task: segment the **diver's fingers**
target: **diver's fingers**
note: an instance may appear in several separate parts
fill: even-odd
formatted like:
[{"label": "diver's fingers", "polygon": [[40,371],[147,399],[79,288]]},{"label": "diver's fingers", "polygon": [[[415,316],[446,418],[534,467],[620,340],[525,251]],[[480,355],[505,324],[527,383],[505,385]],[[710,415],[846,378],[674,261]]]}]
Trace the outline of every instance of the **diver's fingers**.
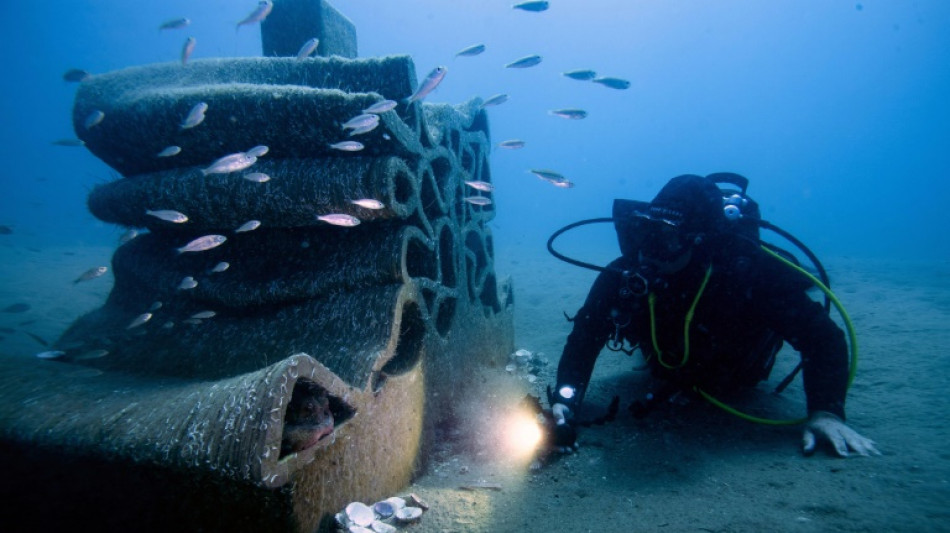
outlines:
[{"label": "diver's fingers", "polygon": [[804,455],[809,456],[813,454],[815,450],[816,444],[816,439],[815,435],[809,428],[805,428],[803,433],[802,448]]}]

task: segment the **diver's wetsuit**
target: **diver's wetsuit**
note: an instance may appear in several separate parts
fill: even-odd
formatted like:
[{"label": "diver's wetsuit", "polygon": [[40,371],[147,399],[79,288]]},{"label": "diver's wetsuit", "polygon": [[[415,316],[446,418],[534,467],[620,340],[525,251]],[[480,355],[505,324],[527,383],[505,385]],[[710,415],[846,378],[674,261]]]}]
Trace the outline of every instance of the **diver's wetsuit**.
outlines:
[{"label": "diver's wetsuit", "polygon": [[[576,315],[558,367],[557,384],[576,386],[575,404],[581,402],[592,373],[595,361],[605,344],[617,331],[632,344],[639,343],[654,375],[685,387],[697,386],[711,394],[753,384],[767,377],[768,367],[752,354],[758,351],[756,346],[770,329],[801,353],[808,412],[827,411],[844,419],[844,406],[849,369],[848,352],[843,333],[834,323],[821,305],[805,294],[811,284],[806,278],[750,243],[740,241],[712,248],[721,251],[713,256],[711,277],[697,304],[689,333],[690,347],[688,361],[681,368],[669,369],[661,365],[653,347],[647,296],[621,295],[626,282],[618,270],[636,271],[637,259],[621,257],[596,279],[583,306]],[[655,294],[655,320],[656,342],[667,365],[678,366],[684,356],[684,318],[701,285],[710,259],[709,255],[697,249],[689,265],[679,272],[666,276],[666,283],[653,283],[650,288]]]}]

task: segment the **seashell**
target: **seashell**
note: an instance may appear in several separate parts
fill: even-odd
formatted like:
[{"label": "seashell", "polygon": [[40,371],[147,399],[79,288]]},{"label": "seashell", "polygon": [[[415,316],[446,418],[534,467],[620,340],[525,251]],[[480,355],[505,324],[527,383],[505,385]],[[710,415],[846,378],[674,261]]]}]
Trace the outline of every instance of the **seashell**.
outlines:
[{"label": "seashell", "polygon": [[531,357],[532,353],[529,351],[525,349],[519,349],[514,352],[513,356],[520,358],[524,358]]},{"label": "seashell", "polygon": [[395,512],[395,516],[397,520],[404,523],[409,522],[416,520],[422,516],[423,511],[420,507],[408,506],[403,508],[399,509]]},{"label": "seashell", "polygon": [[381,518],[388,518],[392,516],[395,512],[396,508],[393,504],[388,501],[384,500],[374,504],[373,509]]},{"label": "seashell", "polygon": [[394,510],[398,510],[407,506],[405,499],[398,497],[390,497],[383,501],[387,502],[393,506]]},{"label": "seashell", "polygon": [[420,508],[424,510],[429,510],[429,505],[416,494],[410,492],[409,499],[415,506]]},{"label": "seashell", "polygon": [[372,523],[371,530],[376,533],[394,533],[398,531],[396,527],[377,520]]},{"label": "seashell", "polygon": [[360,502],[352,502],[346,506],[345,511],[347,517],[353,524],[365,527],[370,526],[375,519],[375,515],[372,509],[368,506]]},{"label": "seashell", "polygon": [[350,525],[347,530],[351,533],[373,533],[373,530],[362,526],[356,525]]}]

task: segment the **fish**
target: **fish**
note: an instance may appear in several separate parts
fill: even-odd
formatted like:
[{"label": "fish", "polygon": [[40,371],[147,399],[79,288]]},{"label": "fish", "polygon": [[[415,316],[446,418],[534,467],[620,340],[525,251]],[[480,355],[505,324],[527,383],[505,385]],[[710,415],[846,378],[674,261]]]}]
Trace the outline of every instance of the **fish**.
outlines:
[{"label": "fish", "polygon": [[396,101],[387,99],[375,103],[363,110],[363,113],[368,113],[379,114],[384,113],[393,109],[399,104]]},{"label": "fish", "polygon": [[541,12],[547,10],[549,7],[549,2],[544,0],[535,0],[531,1],[527,1],[518,3],[512,6],[513,9],[517,9],[534,12]]},{"label": "fish", "polygon": [[182,65],[185,65],[194,51],[196,44],[196,38],[190,35],[186,40],[183,46],[181,54],[181,61]]},{"label": "fish", "polygon": [[177,29],[181,29],[186,27],[191,24],[191,20],[186,17],[181,17],[179,18],[171,19],[164,22],[158,27],[159,31],[164,30]]},{"label": "fish", "polygon": [[152,313],[144,313],[134,318],[126,328],[127,329],[132,329],[140,326],[144,324],[149,321],[153,317]]},{"label": "fish", "polygon": [[197,287],[198,283],[192,276],[187,276],[182,279],[177,288],[179,290],[188,290],[193,289]]},{"label": "fish", "polygon": [[160,301],[156,301],[151,304],[149,308],[149,312],[152,312],[162,308],[164,304]]},{"label": "fish", "polygon": [[522,140],[518,139],[513,139],[509,140],[503,141],[498,144],[498,148],[511,149],[520,149],[524,147],[526,143]]},{"label": "fish", "polygon": [[536,54],[523,57],[505,65],[505,68],[527,68],[535,66],[542,62],[542,56]]},{"label": "fish", "polygon": [[486,206],[491,204],[492,202],[490,198],[479,196],[471,196],[463,198],[464,201],[473,205],[482,206]]},{"label": "fish", "polygon": [[0,235],[10,235],[13,233],[13,229],[11,226],[5,225],[0,225]]},{"label": "fish", "polygon": [[573,108],[566,108],[564,109],[558,109],[549,111],[550,114],[556,116],[568,119],[577,120],[586,118],[588,114],[585,110]]},{"label": "fish", "polygon": [[265,155],[269,152],[269,147],[265,145],[257,145],[244,153],[249,157],[259,158]]},{"label": "fish", "polygon": [[252,24],[257,22],[261,22],[269,15],[273,8],[273,2],[270,0],[260,0],[255,10],[242,20],[237,23],[236,32],[240,27],[241,25]]},{"label": "fish", "polygon": [[330,144],[329,147],[337,150],[344,151],[350,151],[350,152],[363,150],[365,146],[361,143],[356,141],[342,141],[336,143]]},{"label": "fish", "polygon": [[423,99],[439,85],[444,78],[447,72],[447,67],[443,66],[438,66],[430,72],[417,89],[407,100],[407,104],[417,101],[421,101]]},{"label": "fish", "polygon": [[33,333],[24,331],[24,333],[36,341],[43,346],[49,346],[49,342],[40,336]]},{"label": "fish", "polygon": [[592,82],[600,84],[613,89],[624,90],[630,88],[631,82],[627,80],[619,78],[613,77],[598,77],[591,80]]},{"label": "fish", "polygon": [[109,354],[109,351],[104,349],[92,349],[94,350],[89,350],[75,357],[74,360],[80,361],[85,360],[89,360],[101,358]]},{"label": "fish", "polygon": [[386,206],[381,202],[374,199],[365,198],[365,199],[350,200],[350,203],[368,209],[377,210],[382,209]]},{"label": "fish", "polygon": [[35,354],[36,357],[42,359],[57,359],[62,357],[67,353],[60,350],[48,350]]},{"label": "fish", "polygon": [[456,57],[467,57],[474,56],[478,55],[482,53],[486,50],[486,46],[480,43],[479,44],[475,44],[462,49],[455,54]]},{"label": "fish", "polygon": [[156,157],[171,157],[179,154],[182,150],[180,146],[174,145],[170,145],[165,148],[156,154]]},{"label": "fish", "polygon": [[96,126],[102,122],[105,117],[105,113],[100,110],[93,110],[87,117],[84,122],[84,126],[87,130],[92,128]]},{"label": "fish", "polygon": [[555,171],[546,169],[533,169],[529,171],[534,174],[539,178],[548,182],[557,187],[564,188],[570,188],[574,187],[574,184],[561,174]]},{"label": "fish", "polygon": [[311,38],[302,45],[297,54],[296,57],[299,60],[305,59],[309,57],[316,51],[318,47],[320,42],[318,38]]},{"label": "fish", "polygon": [[364,134],[374,130],[380,125],[378,121],[363,126],[351,129],[348,136],[352,137],[352,136]]},{"label": "fish", "polygon": [[272,178],[268,174],[259,172],[252,173],[246,174],[242,177],[247,180],[258,183],[264,183],[270,180]]},{"label": "fish", "polygon": [[249,156],[243,152],[238,152],[220,158],[206,168],[201,170],[202,174],[206,176],[210,174],[225,174],[242,170],[250,167],[256,162],[257,158],[253,156]]},{"label": "fish", "polygon": [[71,147],[80,147],[85,146],[85,142],[79,139],[69,138],[63,138],[51,142],[51,144],[58,146]]},{"label": "fish", "polygon": [[194,319],[197,320],[213,318],[216,314],[216,312],[208,310],[206,311],[202,311],[191,315],[190,319]]},{"label": "fish", "polygon": [[63,75],[64,81],[69,82],[80,82],[84,81],[92,75],[89,72],[81,69],[74,68],[66,71]]},{"label": "fish", "polygon": [[208,104],[204,102],[199,102],[193,106],[180,125],[180,129],[187,129],[195,127],[203,122],[205,118],[205,114],[208,108]]},{"label": "fish", "polygon": [[235,233],[247,232],[252,231],[260,227],[261,223],[259,220],[249,220],[236,229],[235,228]]},{"label": "fish", "polygon": [[205,251],[216,247],[224,243],[228,239],[222,235],[211,234],[197,238],[191,241],[184,246],[176,249],[179,254],[189,252],[196,252]]},{"label": "fish", "polygon": [[333,225],[347,227],[351,227],[359,225],[361,221],[357,218],[346,214],[329,214],[327,215],[322,215],[315,217],[318,219]]},{"label": "fish", "polygon": [[230,267],[230,263],[226,262],[223,261],[218,263],[211,269],[211,273],[220,273],[225,271]]},{"label": "fish", "polygon": [[99,277],[103,275],[108,271],[108,267],[102,266],[91,268],[80,275],[73,283],[77,284],[84,281],[88,281]]},{"label": "fish", "polygon": [[345,129],[358,129],[370,126],[374,127],[379,124],[380,118],[378,114],[367,113],[365,114],[361,114],[354,117],[343,123],[342,128]]},{"label": "fish", "polygon": [[32,307],[28,304],[24,303],[17,303],[8,306],[2,309],[2,312],[11,313],[20,313],[28,311]]},{"label": "fish", "polygon": [[488,182],[477,180],[467,180],[463,182],[470,187],[481,191],[490,192],[494,190],[494,186]]},{"label": "fish", "polygon": [[579,69],[577,70],[567,71],[562,73],[563,76],[573,79],[583,81],[587,81],[592,80],[598,76],[595,71],[588,69]]},{"label": "fish", "polygon": [[125,231],[119,238],[119,244],[125,244],[136,238],[139,234],[138,230],[133,228]]},{"label": "fish", "polygon": [[509,98],[507,94],[497,94],[490,97],[484,101],[481,105],[482,108],[499,105],[506,102]]},{"label": "fish", "polygon": [[183,223],[188,221],[189,219],[186,214],[173,210],[145,210],[146,214],[165,221],[175,223]]}]

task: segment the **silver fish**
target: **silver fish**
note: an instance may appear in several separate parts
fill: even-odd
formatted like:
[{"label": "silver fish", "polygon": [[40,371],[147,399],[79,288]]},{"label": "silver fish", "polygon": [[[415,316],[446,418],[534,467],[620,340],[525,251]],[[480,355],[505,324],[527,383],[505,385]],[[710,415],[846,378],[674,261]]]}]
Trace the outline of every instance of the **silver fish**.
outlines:
[{"label": "silver fish", "polygon": [[365,198],[365,199],[350,200],[350,204],[351,203],[367,209],[377,210],[382,209],[386,206],[381,202],[374,199]]},{"label": "silver fish", "polygon": [[505,65],[505,68],[527,68],[535,66],[541,63],[542,59],[541,55],[532,55],[523,57]]},{"label": "silver fish", "polygon": [[124,244],[131,241],[139,235],[139,231],[133,228],[125,231],[119,238],[119,243]]},{"label": "silver fish", "polygon": [[595,71],[588,69],[579,69],[577,70],[567,71],[562,73],[563,76],[573,79],[577,80],[586,81],[592,80],[598,76]]},{"label": "silver fish", "polygon": [[370,126],[378,125],[380,118],[378,114],[366,113],[355,116],[344,123],[343,122],[342,129],[358,129]]},{"label": "silver fish", "polygon": [[83,70],[74,68],[69,70],[64,73],[63,77],[64,81],[71,82],[81,82],[89,78],[92,75],[87,71]]},{"label": "silver fish", "polygon": [[235,228],[235,233],[247,232],[252,231],[261,226],[261,222],[257,220],[251,220],[246,222],[236,229]]},{"label": "silver fish", "polygon": [[478,55],[482,53],[486,50],[486,45],[479,43],[464,48],[456,53],[455,56],[473,56]]},{"label": "silver fish", "polygon": [[158,310],[162,308],[164,304],[160,301],[154,301],[149,308],[149,312],[153,312]]},{"label": "silver fish", "polygon": [[426,97],[431,92],[435,89],[444,78],[447,72],[447,67],[443,66],[438,66],[430,72],[417,89],[407,100],[407,104],[410,104],[415,101],[420,101]]},{"label": "silver fish", "polygon": [[103,275],[108,271],[108,267],[102,266],[98,266],[90,269],[86,271],[77,278],[73,283],[76,284],[84,281],[88,281],[99,277]]},{"label": "silver fish", "polygon": [[272,178],[268,174],[259,172],[250,173],[242,176],[246,180],[258,183],[264,183],[270,180]]},{"label": "silver fish", "polygon": [[199,320],[204,319],[208,319],[212,318],[216,316],[216,312],[208,310],[209,311],[202,311],[194,314],[189,318]]},{"label": "silver fish", "polygon": [[109,354],[109,351],[104,349],[93,349],[85,352],[75,357],[74,360],[81,361],[85,360],[89,360],[101,358]]},{"label": "silver fish", "polygon": [[187,276],[183,278],[177,288],[179,290],[188,290],[193,289],[197,287],[198,283],[192,276]]},{"label": "silver fish", "polygon": [[191,20],[186,17],[180,17],[182,18],[171,19],[164,22],[159,26],[159,30],[176,29],[181,29],[186,27],[191,24]]},{"label": "silver fish", "polygon": [[84,127],[89,130],[102,122],[105,116],[104,112],[100,110],[93,110],[87,117],[84,122]]},{"label": "silver fish", "polygon": [[517,9],[534,12],[541,12],[547,10],[549,7],[549,2],[544,0],[534,0],[517,3],[512,6],[513,9]]},{"label": "silver fish", "polygon": [[50,350],[48,351],[40,352],[34,355],[38,358],[43,359],[57,359],[65,355],[66,353],[65,351],[57,350]]},{"label": "silver fish", "polygon": [[180,125],[181,129],[188,129],[196,126],[203,122],[205,118],[205,114],[208,108],[208,104],[204,102],[199,102],[193,106]]},{"label": "silver fish", "polygon": [[269,152],[269,147],[265,145],[258,145],[245,152],[248,157],[252,157],[257,158],[262,157]]},{"label": "silver fish", "polygon": [[309,57],[316,51],[318,47],[320,42],[318,38],[311,38],[302,45],[297,54],[296,57],[299,60],[305,59]]},{"label": "silver fish", "polygon": [[395,101],[386,99],[375,103],[363,110],[363,113],[367,113],[380,114],[392,110],[399,104]]},{"label": "silver fish", "polygon": [[524,147],[526,143],[522,140],[518,139],[513,139],[509,140],[503,141],[498,144],[498,147],[506,149],[520,149]]},{"label": "silver fish", "polygon": [[144,324],[150,320],[154,316],[150,313],[143,313],[135,318],[127,327],[126,329],[132,329],[140,326]]},{"label": "silver fish", "polygon": [[577,120],[586,118],[588,113],[584,110],[573,108],[567,108],[563,109],[550,110],[552,111],[548,112],[552,115],[557,116],[568,119]]},{"label": "silver fish", "polygon": [[497,94],[490,97],[484,101],[481,105],[482,108],[499,105],[506,102],[509,98],[507,94]]},{"label": "silver fish", "polygon": [[350,151],[350,152],[363,150],[365,146],[361,143],[356,141],[342,141],[336,143],[330,144],[329,147],[337,150],[344,151]]},{"label": "silver fish", "polygon": [[333,225],[348,227],[356,226],[360,224],[360,220],[358,218],[345,214],[329,214],[327,215],[322,215],[315,217],[318,219]]},{"label": "silver fish", "polygon": [[542,179],[549,180],[562,180],[566,179],[563,175],[555,171],[546,169],[531,169],[529,172],[533,174]]},{"label": "silver fish", "polygon": [[363,126],[351,129],[348,135],[351,137],[357,135],[361,135],[369,132],[375,130],[379,125],[378,121]]},{"label": "silver fish", "polygon": [[488,182],[477,180],[467,180],[463,182],[470,187],[481,191],[490,192],[494,190],[494,186]]},{"label": "silver fish", "polygon": [[619,78],[613,77],[598,77],[591,80],[592,82],[600,84],[613,89],[624,90],[630,88],[631,82],[627,80]]},{"label": "silver fish", "polygon": [[181,54],[181,60],[182,66],[186,64],[193,52],[196,46],[196,40],[193,36],[187,38],[183,46]]},{"label": "silver fish", "polygon": [[208,167],[201,170],[203,175],[214,174],[225,174],[242,170],[250,167],[256,162],[257,158],[253,156],[249,156],[243,152],[231,154],[218,159]]},{"label": "silver fish", "polygon": [[492,203],[491,199],[485,197],[479,196],[471,196],[463,198],[464,201],[473,205],[482,206],[486,206]]},{"label": "silver fish", "polygon": [[222,235],[211,234],[213,235],[206,235],[195,239],[191,241],[184,246],[176,249],[179,254],[187,252],[196,252],[208,250],[216,247],[224,243],[228,239]]},{"label": "silver fish", "polygon": [[211,270],[212,273],[220,273],[226,271],[230,266],[231,265],[227,262],[222,261],[222,262],[217,263]]},{"label": "silver fish", "polygon": [[269,14],[273,8],[273,2],[270,0],[260,0],[256,9],[243,19],[237,23],[236,30],[242,25],[250,24],[263,21]]},{"label": "silver fish", "polygon": [[58,146],[71,147],[80,147],[85,146],[85,142],[79,139],[63,138],[51,142],[51,144]]},{"label": "silver fish", "polygon": [[185,214],[174,210],[146,210],[146,214],[168,222],[177,223],[183,223],[189,220]]},{"label": "silver fish", "polygon": [[184,324],[191,325],[199,325],[203,322],[202,321],[201,319],[190,318],[188,319],[182,320],[183,325]]},{"label": "silver fish", "polygon": [[156,154],[156,157],[171,157],[179,154],[182,150],[180,146],[174,145],[170,145],[165,148]]}]

